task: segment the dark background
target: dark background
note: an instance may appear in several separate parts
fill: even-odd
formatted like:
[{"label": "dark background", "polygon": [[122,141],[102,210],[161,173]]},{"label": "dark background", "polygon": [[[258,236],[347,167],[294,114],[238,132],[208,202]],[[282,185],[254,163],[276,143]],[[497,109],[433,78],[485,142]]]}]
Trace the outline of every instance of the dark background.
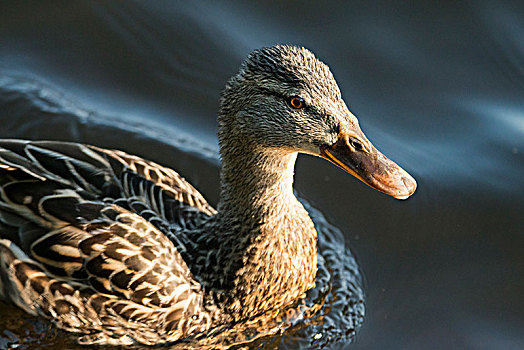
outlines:
[{"label": "dark background", "polygon": [[313,1],[202,2],[162,1],[43,1],[0,1],[0,137],[71,140],[122,149],[174,167],[195,184],[212,203],[216,203],[218,176],[215,116],[221,87],[252,49],[277,43],[305,45],[332,68],[349,108],[360,118],[362,128],[377,147],[408,170],[418,181],[419,191],[406,202],[396,201],[359,183],[323,160],[300,156],[296,171],[296,189],[342,229],[363,271],[367,296],[367,318],[352,349],[524,349],[524,7],[520,1],[319,2]]}]

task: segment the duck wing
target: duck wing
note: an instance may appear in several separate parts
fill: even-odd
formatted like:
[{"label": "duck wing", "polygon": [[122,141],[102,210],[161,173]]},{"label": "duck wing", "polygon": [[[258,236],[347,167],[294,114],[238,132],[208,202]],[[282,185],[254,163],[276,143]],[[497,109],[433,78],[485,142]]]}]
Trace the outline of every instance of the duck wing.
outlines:
[{"label": "duck wing", "polygon": [[[161,202],[167,198],[174,199],[184,204],[195,208],[208,215],[212,215],[216,213],[215,209],[211,207],[198,191],[175,171],[139,157],[131,155],[121,151],[101,149],[90,145],[90,148],[101,153],[105,154],[112,163],[112,169],[115,176],[123,186],[127,197],[145,195],[151,199],[150,205],[166,218],[170,213],[163,211]],[[137,186],[137,182],[143,181],[146,180],[158,187],[153,190],[153,187],[141,186]],[[176,216],[169,219],[177,221]],[[149,193],[145,193],[147,188],[149,189]],[[144,180],[137,181],[139,178]],[[164,192],[163,196],[160,191]]]},{"label": "duck wing", "polygon": [[10,300],[28,312],[45,316],[64,329],[89,334],[82,338],[84,342],[122,344],[137,341],[147,345],[176,340],[209,328],[210,313],[203,308],[203,293],[174,244],[160,228],[191,226],[179,213],[189,210],[193,223],[215,212],[199,193],[173,171],[122,152],[110,151],[73,143],[14,141],[0,141],[0,296]]}]

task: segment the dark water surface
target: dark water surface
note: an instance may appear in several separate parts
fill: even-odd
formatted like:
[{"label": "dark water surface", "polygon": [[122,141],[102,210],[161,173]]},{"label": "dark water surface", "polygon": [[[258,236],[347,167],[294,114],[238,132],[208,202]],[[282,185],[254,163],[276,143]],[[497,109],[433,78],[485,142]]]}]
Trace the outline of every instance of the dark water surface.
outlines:
[{"label": "dark water surface", "polygon": [[[217,201],[218,169],[215,119],[219,94],[224,83],[252,49],[277,43],[306,45],[331,67],[351,110],[360,118],[361,126],[376,146],[410,172],[418,180],[419,190],[406,202],[396,201],[365,186],[323,160],[300,156],[296,171],[296,190],[342,231],[363,272],[366,297],[366,319],[353,345],[346,344],[352,336],[340,337],[340,342],[311,343],[316,334],[329,335],[330,321],[335,329],[352,328],[332,315],[316,324],[263,341],[266,347],[294,348],[327,344],[328,348],[377,349],[524,349],[524,6],[518,1],[434,2],[346,2],[262,1],[254,2],[80,1],[24,2],[0,1],[0,137],[70,140],[121,149],[173,167],[191,181],[213,204]],[[0,304],[0,348],[16,343],[22,348],[74,347],[74,339],[6,305]],[[330,314],[344,315],[340,304]]]}]

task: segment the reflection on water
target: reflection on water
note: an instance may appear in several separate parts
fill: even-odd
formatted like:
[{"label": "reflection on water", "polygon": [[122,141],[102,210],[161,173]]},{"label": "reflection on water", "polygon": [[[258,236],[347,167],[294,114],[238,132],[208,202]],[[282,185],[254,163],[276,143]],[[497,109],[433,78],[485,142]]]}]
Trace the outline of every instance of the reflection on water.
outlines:
[{"label": "reflection on water", "polygon": [[[330,66],[351,109],[360,119],[363,130],[380,150],[411,172],[420,184],[416,194],[406,202],[396,202],[357,183],[339,170],[312,157],[299,157],[296,172],[296,189],[342,230],[345,241],[357,256],[366,281],[366,318],[353,349],[418,349],[423,348],[524,349],[524,280],[524,219],[524,87],[523,5],[521,1],[433,2],[286,2],[265,0],[251,3],[203,1],[198,3],[150,2],[1,2],[0,7],[0,137],[71,140],[124,150],[175,168],[190,180],[213,203],[217,203],[218,183],[215,118],[220,88],[251,49],[280,42],[306,45]],[[330,343],[323,327],[348,330],[348,335],[332,335],[347,340],[361,320],[359,311],[354,315],[345,314],[344,305],[333,298],[331,312],[324,316],[322,310],[283,333],[256,340],[268,347]],[[41,331],[48,326],[2,305],[0,313],[7,329],[19,329],[14,335],[0,328],[1,342],[26,338],[45,349],[68,342],[70,338]],[[327,269],[319,286],[334,286],[325,299],[351,289],[329,266],[335,266],[324,252]],[[337,260],[340,266],[354,266],[351,261]],[[342,276],[356,276],[349,269]],[[342,340],[332,346],[346,347]],[[348,250],[339,259],[350,257]]]}]

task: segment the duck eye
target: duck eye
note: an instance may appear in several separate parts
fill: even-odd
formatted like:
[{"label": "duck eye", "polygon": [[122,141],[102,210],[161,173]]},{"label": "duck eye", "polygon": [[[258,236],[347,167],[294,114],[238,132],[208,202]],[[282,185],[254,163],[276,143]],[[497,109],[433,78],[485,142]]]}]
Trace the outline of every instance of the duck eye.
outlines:
[{"label": "duck eye", "polygon": [[289,104],[292,108],[297,109],[301,109],[305,107],[305,101],[301,98],[297,96],[294,96],[289,99]]}]

